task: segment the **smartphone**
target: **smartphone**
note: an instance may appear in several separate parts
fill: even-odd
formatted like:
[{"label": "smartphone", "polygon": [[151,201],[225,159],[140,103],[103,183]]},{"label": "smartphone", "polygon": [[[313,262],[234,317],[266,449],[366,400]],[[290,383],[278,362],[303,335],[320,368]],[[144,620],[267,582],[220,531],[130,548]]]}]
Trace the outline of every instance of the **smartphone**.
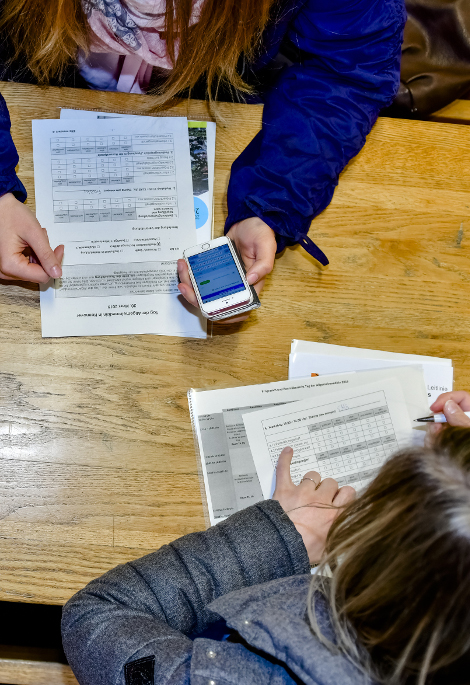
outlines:
[{"label": "smartphone", "polygon": [[255,308],[259,306],[259,300],[253,288],[247,283],[244,266],[231,240],[226,237],[221,237],[185,250],[183,256],[188,266],[190,278],[202,313],[205,317],[214,320],[222,319]]}]

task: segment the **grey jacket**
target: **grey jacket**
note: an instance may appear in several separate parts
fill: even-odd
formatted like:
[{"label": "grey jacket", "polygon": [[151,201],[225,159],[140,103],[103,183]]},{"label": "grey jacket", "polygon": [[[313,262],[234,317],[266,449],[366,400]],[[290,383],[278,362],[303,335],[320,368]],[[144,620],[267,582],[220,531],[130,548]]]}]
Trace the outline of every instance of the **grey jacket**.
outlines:
[{"label": "grey jacket", "polygon": [[[118,567],[93,581],[71,599],[64,608],[62,625],[64,650],[80,685],[294,685],[363,685],[369,681],[343,656],[330,653],[312,634],[306,616],[307,595],[310,579],[308,556],[301,537],[276,501],[268,500],[244,510],[204,532],[189,534],[145,557]],[[237,641],[219,641],[202,638],[190,639],[189,634],[198,633],[221,617],[238,633]],[[325,633],[332,639],[327,607],[322,599],[317,604],[317,617]]]}]

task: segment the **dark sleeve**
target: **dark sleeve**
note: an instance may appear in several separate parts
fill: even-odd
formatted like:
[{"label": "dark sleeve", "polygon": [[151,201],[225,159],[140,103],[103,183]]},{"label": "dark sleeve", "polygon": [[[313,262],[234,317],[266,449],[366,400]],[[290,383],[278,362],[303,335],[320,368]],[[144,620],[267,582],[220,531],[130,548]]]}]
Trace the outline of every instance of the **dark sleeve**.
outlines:
[{"label": "dark sleeve", "polygon": [[291,23],[288,38],[298,50],[301,61],[284,70],[276,85],[266,96],[262,129],[233,164],[228,191],[228,213],[226,231],[236,222],[257,215],[276,231],[280,250],[286,245],[300,242],[317,258],[321,258],[306,235],[312,219],[330,203],[340,173],[350,159],[359,152],[380,111],[392,101],[399,86],[400,50],[405,19],[403,0],[309,0]]},{"label": "dark sleeve", "polygon": [[116,568],[90,583],[65,605],[62,620],[63,644],[68,661],[81,685],[125,685],[125,663],[154,657],[158,685],[182,685],[189,682],[189,673],[193,642],[187,635],[192,632],[199,632],[219,617],[207,608],[211,601],[231,591],[283,577],[309,572],[308,555],[300,535],[277,501],[269,500],[243,510],[206,531],[187,535],[145,557]]},{"label": "dark sleeve", "polygon": [[11,123],[7,107],[4,99],[0,94],[0,196],[9,192],[13,193],[22,203],[26,200],[26,190],[16,174],[15,169],[19,160],[17,152],[10,133]]}]

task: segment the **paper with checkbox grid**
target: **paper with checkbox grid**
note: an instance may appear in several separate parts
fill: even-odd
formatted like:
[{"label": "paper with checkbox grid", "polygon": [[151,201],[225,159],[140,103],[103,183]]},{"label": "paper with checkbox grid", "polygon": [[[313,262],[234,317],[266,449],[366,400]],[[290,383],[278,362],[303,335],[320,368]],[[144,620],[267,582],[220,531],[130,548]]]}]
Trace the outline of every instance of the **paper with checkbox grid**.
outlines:
[{"label": "paper with checkbox grid", "polygon": [[294,453],[291,468],[291,477],[297,485],[307,471],[319,472],[322,479],[330,477],[338,481],[339,486],[350,485],[359,490],[372,481],[387,458],[399,449],[411,443],[413,427],[402,387],[396,378],[390,377],[352,388],[343,389],[319,398],[314,397],[282,406],[252,413],[242,416],[264,498],[270,498],[274,490],[276,466],[280,452],[287,446],[293,447]]}]

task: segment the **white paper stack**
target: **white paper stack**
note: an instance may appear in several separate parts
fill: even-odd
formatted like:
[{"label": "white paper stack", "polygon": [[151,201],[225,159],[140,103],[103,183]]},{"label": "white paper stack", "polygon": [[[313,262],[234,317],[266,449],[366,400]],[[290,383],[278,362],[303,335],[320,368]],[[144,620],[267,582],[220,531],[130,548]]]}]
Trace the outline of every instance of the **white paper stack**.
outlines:
[{"label": "white paper stack", "polygon": [[386,459],[399,448],[422,443],[425,430],[423,424],[412,423],[415,419],[427,414],[428,404],[422,366],[416,365],[289,380],[267,384],[207,391],[191,390],[188,394],[191,418],[198,448],[198,454],[209,523],[213,524],[257,501],[271,496],[274,488],[275,465],[283,447],[290,445],[295,449],[291,472],[296,483],[310,469],[318,470],[323,477],[333,476],[339,483],[361,488],[372,480]]},{"label": "white paper stack", "polygon": [[299,340],[293,340],[289,357],[289,379],[328,375],[339,373],[421,364],[423,368],[428,397],[430,405],[442,393],[453,390],[453,368],[451,359],[349,347]]},{"label": "white paper stack", "polygon": [[188,122],[185,117],[127,117],[117,114],[63,110],[61,120],[33,121],[33,141],[37,218],[47,229],[51,245],[65,244],[62,277],[41,288],[42,333],[44,337],[149,333],[153,334],[203,338],[207,337],[207,320],[178,294],[176,262],[186,248],[211,239],[215,137],[215,125],[204,122]]},{"label": "white paper stack", "polygon": [[[195,216],[197,235],[197,244],[211,240],[213,231],[213,195],[215,160],[216,126],[214,122],[188,120],[188,132],[190,151]],[[132,118],[143,119],[154,118],[127,114],[91,111],[61,108],[60,119],[91,119]]]}]

